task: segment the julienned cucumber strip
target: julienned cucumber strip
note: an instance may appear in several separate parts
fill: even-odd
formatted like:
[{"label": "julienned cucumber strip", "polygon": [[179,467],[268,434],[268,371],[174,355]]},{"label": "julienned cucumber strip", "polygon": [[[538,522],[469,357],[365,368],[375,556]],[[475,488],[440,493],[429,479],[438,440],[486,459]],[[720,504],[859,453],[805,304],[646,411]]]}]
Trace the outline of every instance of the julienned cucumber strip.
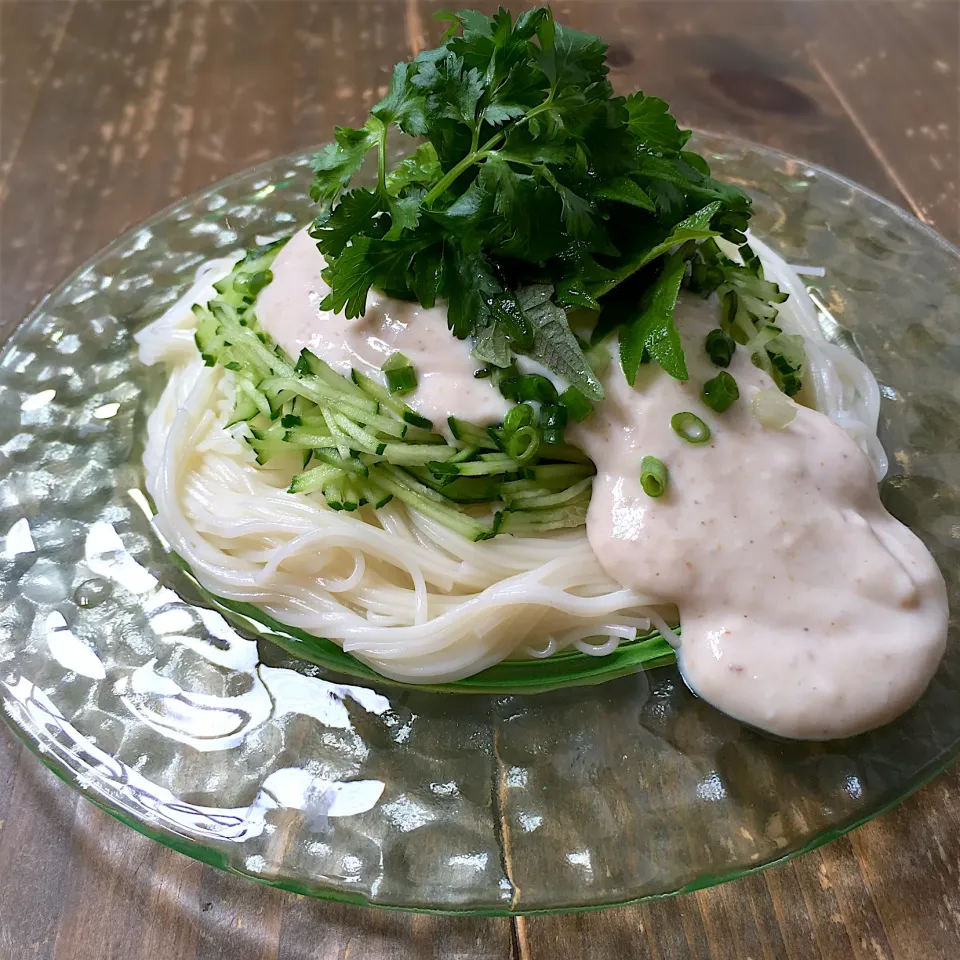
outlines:
[{"label": "julienned cucumber strip", "polygon": [[268,640],[292,656],[340,674],[384,685],[430,692],[499,695],[544,693],[563,688],[597,684],[645,670],[651,670],[675,663],[675,654],[671,646],[655,630],[635,640],[623,641],[615,651],[602,657],[591,656],[575,650],[564,650],[544,659],[505,660],[472,676],[455,682],[427,685],[414,685],[384,677],[331,641],[283,624],[252,605],[220,598],[206,590],[197,580],[188,564],[175,552],[169,555],[209,606],[222,614],[246,635]]},{"label": "julienned cucumber strip", "polygon": [[367,504],[378,510],[394,497],[470,540],[488,539],[500,532],[522,534],[583,525],[594,466],[580,450],[562,442],[562,420],[554,407],[537,412],[528,404],[516,405],[500,427],[488,428],[452,418],[447,422],[450,440],[434,430],[434,425],[378,380],[355,370],[347,378],[307,349],[293,363],[260,328],[255,315],[256,295],[272,280],[271,264],[285,241],[279,241],[250,253],[229,276],[215,285],[217,295],[204,307],[196,307],[196,344],[206,364],[221,366],[234,374],[235,403],[228,423],[238,429],[262,465],[292,453],[303,471],[292,476],[289,493],[323,498],[332,509],[354,511]]},{"label": "julienned cucumber strip", "polygon": [[747,244],[741,246],[739,252],[744,261],[742,265],[728,258],[714,240],[708,240],[698,246],[691,264],[691,272],[686,282],[690,289],[705,297],[715,293],[722,299],[721,329],[749,352],[754,363],[772,376],[779,389],[789,396],[794,396],[801,390],[806,363],[806,356],[802,336],[783,334],[774,324],[778,313],[776,305],[788,299],[775,283],[766,280],[759,260]]},{"label": "julienned cucumber strip", "polygon": [[496,535],[499,514],[495,515],[488,525],[462,512],[458,506],[448,501],[437,491],[421,483],[398,468],[387,465],[377,470],[371,479],[376,486],[384,490],[422,514],[436,520],[455,532],[474,542],[489,539]]}]

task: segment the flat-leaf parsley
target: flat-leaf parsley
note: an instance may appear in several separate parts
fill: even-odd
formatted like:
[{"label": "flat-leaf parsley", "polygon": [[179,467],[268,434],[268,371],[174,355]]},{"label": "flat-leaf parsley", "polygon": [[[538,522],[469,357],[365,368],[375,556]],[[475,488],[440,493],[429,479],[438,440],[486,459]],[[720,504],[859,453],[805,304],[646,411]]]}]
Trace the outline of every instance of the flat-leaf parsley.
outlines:
[{"label": "flat-leaf parsley", "polygon": [[[704,159],[683,149],[691,133],[680,129],[663,101],[640,93],[616,97],[607,76],[606,45],[600,38],[556,24],[549,8],[530,9],[515,20],[502,8],[491,19],[471,10],[442,16],[452,23],[442,45],[396,66],[388,92],[361,129],[336,128],[334,142],[315,158],[312,196],[323,208],[311,231],[328,263],[324,275],[332,291],[321,306],[357,316],[364,312],[370,287],[429,306],[446,299],[450,330],[459,338],[472,338],[476,359],[495,368],[510,368],[518,355],[533,358],[593,401],[604,393],[568,323],[568,310],[591,311],[604,334],[620,325],[622,366],[632,383],[639,363],[652,359],[674,377],[686,378],[686,367],[672,313],[686,266],[699,242],[717,236],[740,244],[750,215],[750,199],[739,189],[712,179]],[[391,129],[422,141],[402,162],[387,170],[387,135]],[[378,174],[375,187],[349,187],[370,152],[376,152]]]}]

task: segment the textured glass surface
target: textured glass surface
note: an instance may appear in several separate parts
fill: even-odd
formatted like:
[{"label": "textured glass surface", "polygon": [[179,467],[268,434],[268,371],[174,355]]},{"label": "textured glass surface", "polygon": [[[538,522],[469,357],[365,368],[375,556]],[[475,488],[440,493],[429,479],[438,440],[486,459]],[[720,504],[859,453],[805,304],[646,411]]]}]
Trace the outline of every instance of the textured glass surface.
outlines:
[{"label": "textured glass surface", "polygon": [[960,334],[960,274],[957,253],[916,222],[862,190],[808,164],[748,144],[700,136],[697,143],[719,175],[743,184],[757,198],[757,229],[794,262],[827,266],[820,294],[884,384],[883,435],[893,466],[883,490],[887,505],[925,540],[946,574],[955,618],[946,659],[927,694],[902,719],[877,732],[827,745],[782,742],[747,729],[690,695],[672,667],[562,692],[525,697],[423,693],[342,677],[295,661],[264,639],[249,639],[202,605],[163,550],[142,509],[141,435],[162,375],[137,363],[131,334],[183,291],[199,263],[308,220],[308,153],[277,160],[189,198],[114,243],[44,302],[10,339],[0,359],[0,687],[7,719],[58,775],[134,827],[196,858],[301,892],[386,905],[493,913],[609,904],[718,882],[829,839],[901,798],[946,764],[960,745]]}]

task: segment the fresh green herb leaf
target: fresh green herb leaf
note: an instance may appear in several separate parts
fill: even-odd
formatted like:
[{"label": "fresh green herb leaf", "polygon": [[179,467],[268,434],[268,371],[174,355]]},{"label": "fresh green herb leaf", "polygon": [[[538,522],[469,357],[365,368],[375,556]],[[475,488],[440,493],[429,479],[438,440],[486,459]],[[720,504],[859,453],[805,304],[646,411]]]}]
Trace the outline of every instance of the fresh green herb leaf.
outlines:
[{"label": "fresh green herb leaf", "polygon": [[[312,195],[325,206],[312,231],[326,259],[331,293],[323,303],[352,312],[363,309],[370,286],[429,305],[447,299],[449,328],[460,338],[472,338],[475,357],[493,368],[507,370],[516,356],[527,355],[595,400],[603,392],[568,324],[564,308],[581,308],[600,314],[599,334],[622,322],[625,369],[634,371],[643,357],[654,360],[675,376],[687,376],[683,353],[671,319],[679,266],[656,268],[679,246],[692,263],[690,284],[704,294],[727,291],[715,256],[699,257],[690,251],[718,236],[740,244],[750,215],[750,200],[739,188],[711,179],[706,161],[685,149],[690,133],[680,130],[663,100],[640,93],[616,98],[607,77],[606,44],[598,37],[556,24],[548,8],[528,9],[515,20],[502,8],[490,18],[470,9],[441,15],[453,25],[440,46],[394,68],[389,88],[362,129],[336,128],[334,142],[316,157]],[[785,389],[798,389],[800,373],[793,348],[783,347],[763,358]],[[389,171],[386,164],[388,134],[397,131],[424,141]],[[346,190],[369,153],[377,152],[377,189]],[[737,290],[738,301],[756,312],[772,285]],[[746,259],[754,285],[765,283],[753,256]]]},{"label": "fresh green herb leaf", "polygon": [[493,314],[493,302],[503,291],[503,287],[493,274],[485,258],[479,253],[466,253],[457,244],[450,244],[452,272],[448,284],[448,325],[456,337],[463,339],[472,333],[482,335],[483,331],[495,325],[495,318]]},{"label": "fresh green herb leaf", "polygon": [[517,293],[517,299],[533,328],[533,343],[526,355],[538,361],[579,389],[588,399],[596,401],[603,398],[603,388],[591,369],[576,338],[570,329],[565,312],[550,300],[554,289],[548,285],[532,285],[520,289]]},{"label": "fresh green herb leaf", "polygon": [[386,177],[386,190],[392,196],[399,196],[407,186],[427,186],[439,178],[443,172],[433,144],[428,142],[421,145],[412,153],[403,159]]},{"label": "fresh green herb leaf", "polygon": [[414,189],[407,192],[405,196],[398,198],[391,198],[388,203],[391,227],[386,235],[387,239],[393,240],[400,236],[404,230],[413,230],[419,225],[422,209],[422,200],[426,191],[422,189]]},{"label": "fresh green herb leaf", "polygon": [[628,128],[637,140],[644,144],[646,149],[666,157],[678,155],[691,135],[690,131],[681,131],[672,115],[666,102],[656,97],[645,96],[641,91],[627,98],[625,104],[628,116]]},{"label": "fresh green herb leaf", "polygon": [[650,196],[628,177],[623,177],[615,177],[601,184],[594,192],[595,196],[628,204],[653,213],[656,208]]},{"label": "fresh green herb leaf", "polygon": [[337,205],[327,210],[314,222],[311,233],[323,255],[330,261],[340,256],[354,237],[362,235],[371,236],[382,235],[386,222],[380,223],[374,218],[382,209],[381,197],[375,191],[359,188],[345,192]]},{"label": "fresh green herb leaf", "polygon": [[427,130],[425,115],[426,105],[424,97],[409,83],[411,64],[404,62],[395,65],[388,94],[371,110],[371,114],[386,126],[392,123],[409,136],[422,136]]},{"label": "fresh green herb leaf", "polygon": [[633,386],[641,363],[646,353],[676,379],[687,380],[688,376],[682,345],[674,324],[674,310],[686,266],[682,258],[675,256],[665,266],[659,278],[648,294],[647,302],[639,316],[634,322],[621,328],[620,339],[620,353],[623,372],[629,384]]},{"label": "fresh green herb leaf", "polygon": [[554,41],[551,49],[540,51],[538,58],[540,65],[554,90],[560,91],[570,87],[584,87],[604,79],[608,71],[605,62],[607,44],[599,37],[556,24],[554,28]]},{"label": "fresh green herb leaf", "polygon": [[621,281],[657,258],[667,253],[677,246],[691,240],[700,240],[719,235],[710,226],[710,221],[722,205],[717,201],[707,205],[676,225],[666,238],[635,254],[615,271],[612,279],[599,285],[594,295],[601,296],[608,292]]},{"label": "fresh green herb leaf", "polygon": [[311,189],[311,198],[314,202],[327,203],[333,202],[359,170],[368,152],[376,146],[383,124],[377,119],[361,129],[334,127],[334,143],[328,145],[313,158],[314,179]]},{"label": "fresh green herb leaf", "polygon": [[330,287],[330,292],[320,304],[320,309],[344,313],[347,318],[359,317],[365,312],[367,296],[371,287],[375,285],[381,289],[395,290],[403,287],[410,262],[416,251],[416,247],[408,243],[360,237],[355,239],[347,249],[323,271],[324,279]]}]

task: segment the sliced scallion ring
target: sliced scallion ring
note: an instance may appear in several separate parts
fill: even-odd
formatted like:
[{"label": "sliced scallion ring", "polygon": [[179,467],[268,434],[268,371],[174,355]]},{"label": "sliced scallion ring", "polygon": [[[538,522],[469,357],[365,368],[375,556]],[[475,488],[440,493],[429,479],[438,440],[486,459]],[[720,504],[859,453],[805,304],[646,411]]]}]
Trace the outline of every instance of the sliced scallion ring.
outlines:
[{"label": "sliced scallion ring", "polygon": [[383,364],[381,369],[385,375],[388,390],[391,394],[402,395],[407,394],[416,389],[418,383],[416,373],[409,359],[401,353],[395,352],[389,356]]},{"label": "sliced scallion ring", "polygon": [[658,457],[646,456],[641,460],[641,474],[640,481],[643,491],[652,498],[658,498],[664,494],[668,480],[668,473],[666,465]]},{"label": "sliced scallion ring", "polygon": [[739,397],[739,390],[735,379],[726,371],[721,371],[717,376],[707,381],[702,388],[701,398],[710,408],[719,413],[726,411]]},{"label": "sliced scallion ring", "polygon": [[538,452],[540,445],[540,432],[535,426],[523,426],[506,439],[506,453],[513,459],[522,464],[531,460]]},{"label": "sliced scallion ring", "polygon": [[670,422],[672,429],[685,441],[692,444],[705,444],[711,439],[711,432],[706,423],[694,414],[688,411],[684,411],[673,415]]},{"label": "sliced scallion ring", "polygon": [[728,367],[736,347],[736,343],[731,335],[722,329],[718,328],[709,332],[705,339],[705,349],[711,360],[716,365],[722,367]]},{"label": "sliced scallion ring", "polygon": [[540,423],[543,442],[553,444],[562,443],[564,438],[564,431],[568,421],[568,409],[562,405],[553,405],[543,404],[540,410]]},{"label": "sliced scallion ring", "polygon": [[507,413],[503,422],[503,428],[507,434],[512,434],[523,427],[531,425],[534,422],[535,414],[533,407],[526,403],[521,403],[512,407]]}]

